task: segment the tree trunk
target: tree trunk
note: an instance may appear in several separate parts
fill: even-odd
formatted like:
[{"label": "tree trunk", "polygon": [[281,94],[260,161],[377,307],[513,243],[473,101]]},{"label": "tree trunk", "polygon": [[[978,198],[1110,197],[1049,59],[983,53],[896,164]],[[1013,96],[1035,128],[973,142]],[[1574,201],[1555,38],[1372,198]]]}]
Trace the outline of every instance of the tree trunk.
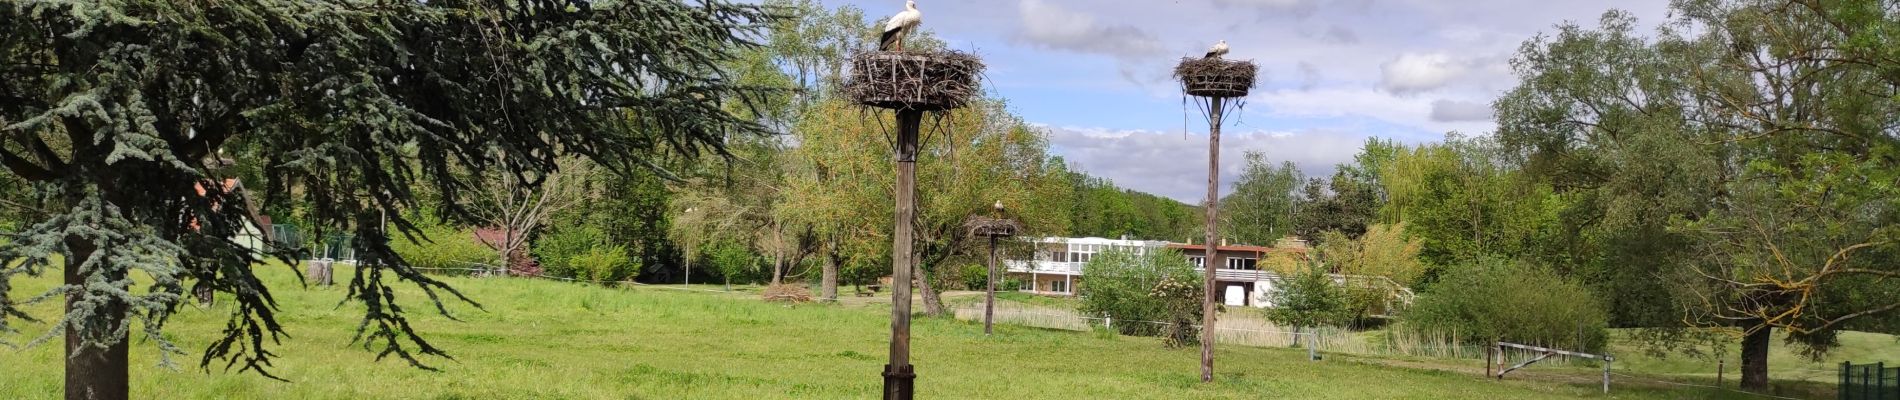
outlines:
[{"label": "tree trunk", "polygon": [[941,317],[946,315],[945,308],[940,295],[933,287],[931,283],[931,276],[928,272],[920,266],[914,265],[913,268],[914,274],[918,283],[918,288],[925,310],[925,314],[932,317]]},{"label": "tree trunk", "polygon": [[836,257],[832,254],[828,254],[823,257],[825,259],[822,272],[821,283],[821,294],[824,299],[828,301],[837,301],[838,295],[838,267]]},{"label": "tree trunk", "polygon": [[775,227],[773,231],[774,240],[773,261],[772,268],[771,285],[775,286],[780,284],[782,277],[783,245],[781,231]]},{"label": "tree trunk", "polygon": [[1761,328],[1747,334],[1743,339],[1741,347],[1741,388],[1748,390],[1764,390],[1768,388],[1768,358],[1772,337],[1772,328],[1760,325],[1761,321],[1752,321],[1749,326],[1761,326]]},{"label": "tree trunk", "polygon": [[[80,345],[83,330],[87,332],[116,332],[126,321],[127,304],[113,298],[100,307],[99,314],[79,323],[80,327],[67,326],[66,338],[65,399],[70,400],[121,400],[129,398],[128,342],[123,335],[114,339],[115,344],[103,348]],[[96,250],[92,243],[83,239],[69,237],[66,241],[69,251],[64,273],[64,284],[84,286],[86,282],[80,267]],[[82,293],[67,295],[66,311],[69,315],[86,294]],[[112,276],[109,281],[121,281],[123,276]]]}]

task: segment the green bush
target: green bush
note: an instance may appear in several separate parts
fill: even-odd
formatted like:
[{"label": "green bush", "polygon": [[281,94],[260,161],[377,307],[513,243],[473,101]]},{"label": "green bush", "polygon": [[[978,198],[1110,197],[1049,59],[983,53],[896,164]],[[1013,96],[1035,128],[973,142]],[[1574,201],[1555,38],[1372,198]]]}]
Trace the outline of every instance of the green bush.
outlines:
[{"label": "green bush", "polygon": [[1349,308],[1348,293],[1327,275],[1327,271],[1315,262],[1282,281],[1280,286],[1268,297],[1273,307],[1266,310],[1267,318],[1277,324],[1300,328],[1340,325],[1353,318],[1353,313]]},{"label": "green bush", "polygon": [[[1078,293],[1082,303],[1080,310],[1086,314],[1128,321],[1172,321],[1170,299],[1156,296],[1156,286],[1171,279],[1176,282],[1200,282],[1199,276],[1178,251],[1167,249],[1153,249],[1143,256],[1121,251],[1098,253],[1084,266],[1082,280]],[[1160,325],[1145,323],[1115,323],[1116,330],[1125,335],[1155,336],[1166,333]],[[1200,299],[1193,299],[1198,308]]]},{"label": "green bush", "polygon": [[418,237],[419,243],[413,243],[402,237],[391,238],[390,245],[393,251],[413,266],[419,268],[435,269],[431,273],[445,273],[466,274],[465,269],[477,267],[471,263],[496,265],[498,256],[497,252],[477,242],[472,231],[446,226],[422,226],[423,237]]},{"label": "green bush", "polygon": [[1025,280],[1015,277],[1007,277],[999,279],[997,286],[997,292],[1012,292],[1020,289],[1025,284]]},{"label": "green bush", "polygon": [[638,263],[627,255],[626,247],[620,246],[594,246],[581,254],[573,256],[567,260],[567,265],[573,267],[581,279],[604,282],[617,282],[630,279],[638,275]]},{"label": "green bush", "polygon": [[561,228],[540,237],[533,244],[533,253],[546,275],[565,278],[588,279],[592,272],[575,265],[572,261],[587,254],[597,247],[608,245],[608,236],[596,227],[582,225]]},{"label": "green bush", "polygon": [[1547,268],[1503,259],[1486,258],[1467,265],[1454,266],[1441,275],[1441,280],[1419,295],[1415,304],[1401,316],[1401,328],[1420,333],[1438,335],[1454,335],[1465,342],[1479,343],[1497,340],[1586,351],[1601,351],[1607,344],[1607,313],[1597,298],[1582,285],[1563,279]]},{"label": "green bush", "polygon": [[[968,290],[981,291],[986,290],[989,271],[986,264],[978,263],[973,264],[966,264],[957,269],[958,277],[959,282],[963,289]],[[1006,288],[1013,289],[1013,287],[1002,286],[1002,282],[999,276],[998,287],[999,291]]]}]

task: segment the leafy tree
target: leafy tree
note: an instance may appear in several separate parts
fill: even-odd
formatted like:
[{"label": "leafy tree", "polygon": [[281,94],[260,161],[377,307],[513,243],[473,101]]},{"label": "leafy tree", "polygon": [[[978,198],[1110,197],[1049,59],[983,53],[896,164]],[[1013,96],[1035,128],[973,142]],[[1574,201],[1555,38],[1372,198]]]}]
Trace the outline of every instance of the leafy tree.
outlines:
[{"label": "leafy tree", "polygon": [[[402,211],[420,206],[417,187],[433,188],[438,216],[464,222],[476,220],[469,196],[483,175],[502,170],[532,187],[566,154],[583,155],[612,172],[653,167],[657,154],[722,153],[727,138],[763,132],[722,108],[754,99],[766,89],[736,84],[711,67],[726,62],[771,17],[760,7],[715,1],[604,3],[561,1],[426,2],[258,1],[181,4],[163,0],[130,0],[109,2],[0,2],[0,163],[13,178],[32,183],[37,211],[0,248],[0,331],[8,318],[24,318],[5,282],[21,274],[38,275],[62,259],[65,284],[38,298],[65,296],[67,308],[49,335],[66,335],[68,398],[126,398],[129,318],[167,355],[179,352],[162,332],[187,283],[233,295],[237,305],[221,338],[213,341],[200,364],[221,360],[267,376],[274,341],[283,335],[268,286],[251,271],[261,259],[234,241],[245,222],[241,195],[220,185],[212,161],[225,146],[253,146],[265,155],[266,194],[278,203],[294,196],[309,207],[304,223],[321,229],[351,231],[362,267],[350,282],[348,296],[366,312],[355,340],[420,366],[414,355],[447,355],[416,334],[387,279],[412,281],[446,314],[440,295],[466,298],[393,254],[381,215],[405,235],[420,233]],[[142,291],[131,288],[135,272],[152,285]],[[298,258],[285,248],[268,255],[287,262]]]},{"label": "leafy tree", "polygon": [[[943,122],[943,131],[957,134],[934,136],[920,151],[917,176],[919,184],[916,227],[920,291],[927,314],[940,315],[944,310],[933,285],[943,285],[953,272],[944,267],[940,277],[937,267],[984,262],[983,241],[969,235],[962,222],[971,214],[989,213],[992,204],[1000,201],[1009,209],[1010,216],[1026,226],[1025,236],[1066,230],[1066,186],[1049,162],[1045,134],[1027,126],[997,101],[986,100],[950,114]],[[801,145],[788,156],[815,170],[824,169],[827,179],[808,178],[820,175],[794,174],[805,177],[790,180],[787,212],[796,212],[799,219],[822,222],[841,251],[849,253],[840,264],[851,265],[857,260],[888,260],[893,208],[890,183],[893,179],[889,148],[883,140],[866,140],[884,135],[877,122],[866,121],[858,109],[839,98],[822,103],[802,118],[796,130]],[[894,126],[888,119],[883,126]]]},{"label": "leafy tree", "polygon": [[1615,326],[1680,326],[1681,314],[1671,280],[1658,278],[1657,271],[1680,271],[1688,262],[1694,238],[1669,228],[1672,216],[1696,218],[1707,213],[1726,175],[1722,140],[1709,129],[1693,122],[1685,65],[1700,62],[1677,56],[1688,47],[1646,44],[1628,13],[1607,13],[1596,30],[1564,24],[1555,36],[1527,42],[1515,63],[1521,83],[1496,103],[1499,124],[1498,143],[1506,153],[1522,156],[1522,174],[1536,186],[1551,188],[1550,211],[1557,217],[1522,254],[1547,262],[1605,294]]},{"label": "leafy tree", "polygon": [[1424,276],[1427,267],[1417,258],[1424,245],[1421,241],[1407,236],[1404,223],[1393,225],[1380,224],[1369,227],[1367,233],[1356,239],[1348,239],[1338,232],[1327,232],[1328,239],[1318,249],[1321,258],[1331,270],[1344,274],[1384,277],[1403,285],[1410,285]]},{"label": "leafy tree", "polygon": [[565,278],[586,278],[591,272],[575,263],[575,259],[584,255],[596,248],[607,246],[611,243],[605,233],[597,227],[582,224],[562,226],[536,240],[533,246],[533,254],[547,275]]},{"label": "leafy tree", "polygon": [[1395,300],[1402,296],[1402,292],[1415,285],[1426,276],[1428,269],[1418,256],[1423,246],[1422,241],[1407,237],[1402,223],[1397,225],[1373,225],[1359,239],[1349,239],[1337,232],[1327,232],[1318,252],[1327,269],[1346,276],[1340,284],[1345,301],[1344,309],[1347,320],[1358,326],[1379,323],[1371,318],[1376,315],[1392,315],[1397,313]]},{"label": "leafy tree", "polygon": [[1265,311],[1266,317],[1274,323],[1299,328],[1307,328],[1342,325],[1356,317],[1348,310],[1347,293],[1328,274],[1327,270],[1318,263],[1311,263],[1297,273],[1285,277],[1277,289],[1269,295],[1269,301],[1272,306]]},{"label": "leafy tree", "polygon": [[1379,210],[1385,220],[1405,224],[1407,235],[1423,242],[1419,255],[1427,265],[1444,266],[1467,263],[1488,255],[1521,255],[1535,253],[1530,249],[1544,237],[1556,214],[1551,210],[1553,203],[1547,186],[1524,181],[1491,140],[1451,135],[1443,142],[1402,150],[1387,166],[1382,178],[1391,200]]},{"label": "leafy tree", "polygon": [[1277,168],[1270,165],[1264,154],[1254,151],[1250,151],[1244,154],[1245,168],[1234,184],[1234,191],[1222,200],[1222,232],[1242,243],[1269,245],[1293,232],[1295,191],[1304,179],[1295,165],[1290,162],[1284,162]]},{"label": "leafy tree", "polygon": [[1335,231],[1343,233],[1347,238],[1355,238],[1364,233],[1380,206],[1377,191],[1369,183],[1355,179],[1341,170],[1330,179],[1312,178],[1301,189],[1301,194],[1294,207],[1293,233],[1312,242],[1320,243],[1324,232]]},{"label": "leafy tree", "polygon": [[[1874,1],[1803,1],[1778,4],[1738,1],[1698,1],[1673,4],[1675,19],[1649,41],[1633,33],[1634,19],[1623,13],[1609,12],[1597,30],[1567,26],[1555,39],[1529,42],[1520,58],[1521,87],[1499,102],[1500,140],[1527,159],[1526,167],[1556,188],[1576,207],[1561,212],[1592,223],[1568,230],[1589,246],[1545,253],[1581,260],[1586,274],[1602,276],[1619,320],[1650,324],[1685,308],[1694,326],[1735,328],[1742,337],[1743,387],[1766,388],[1768,351],[1774,329],[1787,329],[1793,342],[1815,356],[1826,351],[1839,330],[1855,326],[1880,327],[1900,306],[1889,291],[1869,289],[1895,275],[1891,237],[1895,193],[1890,193],[1896,140],[1893,136],[1896,79],[1890,7]],[[1654,306],[1681,301],[1682,307]]]},{"label": "leafy tree", "polygon": [[1429,335],[1453,335],[1470,343],[1485,343],[1500,340],[1586,351],[1600,351],[1608,342],[1607,317],[1595,295],[1583,286],[1563,278],[1547,268],[1502,258],[1486,257],[1471,263],[1452,266],[1441,278],[1441,282],[1420,293],[1417,302],[1400,317],[1403,328]]},{"label": "leafy tree", "polygon": [[533,177],[538,182],[529,182],[527,177],[506,171],[496,170],[480,183],[481,189],[476,191],[474,211],[482,228],[496,231],[494,241],[485,243],[494,249],[510,272],[524,275],[535,262],[529,255],[532,241],[555,215],[598,198],[588,185],[593,166],[577,159],[565,159],[557,162],[557,168],[548,173]]}]

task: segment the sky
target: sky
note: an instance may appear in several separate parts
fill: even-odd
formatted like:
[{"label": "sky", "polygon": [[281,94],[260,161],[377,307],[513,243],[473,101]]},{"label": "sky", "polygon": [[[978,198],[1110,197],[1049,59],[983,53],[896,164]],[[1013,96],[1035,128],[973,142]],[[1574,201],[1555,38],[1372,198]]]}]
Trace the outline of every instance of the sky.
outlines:
[{"label": "sky", "polygon": [[[1196,204],[1206,195],[1207,123],[1190,111],[1169,72],[1181,56],[1200,56],[1215,40],[1226,40],[1233,51],[1226,58],[1252,60],[1262,67],[1258,85],[1222,132],[1221,193],[1228,193],[1242,168],[1244,151],[1261,151],[1272,164],[1291,160],[1308,176],[1331,176],[1336,164],[1349,161],[1369,136],[1412,144],[1440,140],[1449,132],[1483,136],[1494,130],[1489,103],[1516,84],[1509,62],[1524,42],[1568,22],[1592,28],[1606,10],[1619,9],[1632,13],[1646,27],[1666,19],[1667,0],[1535,1],[1515,0],[918,0],[925,27],[954,47],[984,57],[989,90],[1008,101],[1015,112],[1049,133],[1053,152],[1065,158],[1072,167],[1122,186]],[[902,0],[823,0],[827,6],[855,5],[877,19],[903,9]]]}]

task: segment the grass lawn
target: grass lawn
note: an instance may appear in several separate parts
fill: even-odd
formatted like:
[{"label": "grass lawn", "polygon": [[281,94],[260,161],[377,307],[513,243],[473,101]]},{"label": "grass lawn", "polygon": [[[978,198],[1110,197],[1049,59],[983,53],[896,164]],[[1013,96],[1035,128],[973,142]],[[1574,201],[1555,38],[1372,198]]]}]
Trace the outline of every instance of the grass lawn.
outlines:
[{"label": "grass lawn", "polygon": [[[613,289],[539,280],[446,278],[487,307],[452,306],[462,323],[426,311],[414,313],[420,331],[457,360],[428,360],[442,372],[419,371],[397,360],[373,361],[374,355],[348,342],[362,311],[353,304],[338,305],[342,288],[300,288],[285,267],[266,268],[283,308],[280,317],[292,336],[283,341],[275,372],[291,382],[196,368],[198,354],[223,325],[228,303],[204,309],[186,305],[172,320],[168,334],[191,354],[176,356],[180,371],[156,367],[157,350],[141,340],[133,345],[133,393],[136,398],[191,399],[267,398],[272,399],[741,399],[782,398],[877,399],[888,334],[888,306],[783,305],[760,302],[747,295],[651,288]],[[1218,351],[1216,384],[1199,384],[1195,349],[1164,350],[1156,339],[1002,326],[994,337],[983,337],[980,324],[946,319],[916,319],[912,340],[921,398],[1027,399],[1107,398],[1112,399],[1447,399],[1593,398],[1672,399],[1752,398],[1708,391],[1621,383],[1607,397],[1588,379],[1535,379],[1489,380],[1471,373],[1404,367],[1404,361],[1338,357],[1312,363],[1298,350],[1224,346]],[[0,399],[56,398],[61,392],[61,346],[56,342],[21,350],[0,350]],[[33,294],[54,284],[55,275],[16,281],[17,294]],[[417,290],[400,292],[408,310],[430,310]],[[18,344],[45,331],[46,325],[25,324],[24,333],[5,338]],[[55,303],[36,304],[35,316],[54,319]]]}]

